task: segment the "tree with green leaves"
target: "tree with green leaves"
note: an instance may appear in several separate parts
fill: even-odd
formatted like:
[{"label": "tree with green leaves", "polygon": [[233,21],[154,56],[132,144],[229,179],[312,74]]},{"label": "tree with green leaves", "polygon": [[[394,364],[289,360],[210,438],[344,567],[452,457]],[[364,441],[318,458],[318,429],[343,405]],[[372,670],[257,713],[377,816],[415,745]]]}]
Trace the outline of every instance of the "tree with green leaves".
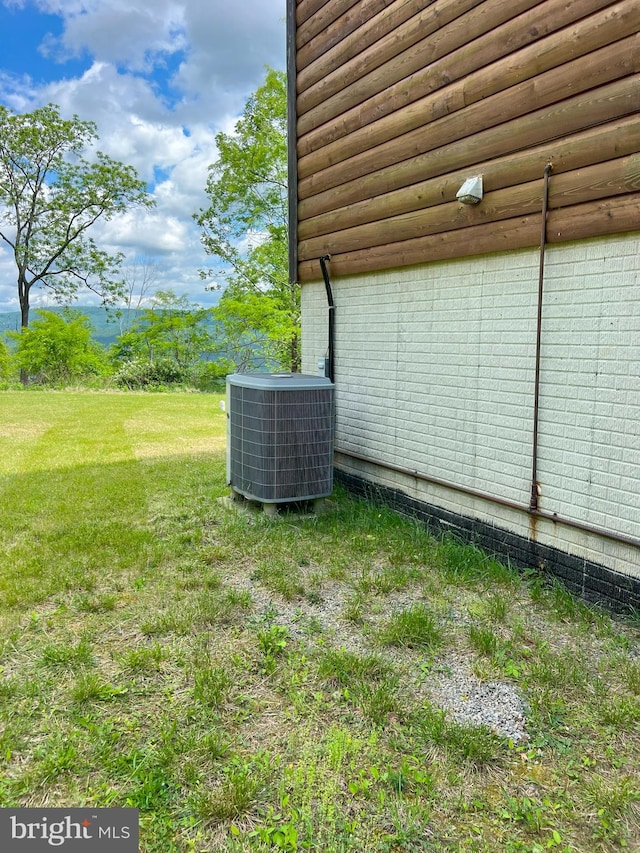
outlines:
[{"label": "tree with green leaves", "polygon": [[141,309],[128,331],[119,336],[114,353],[117,359],[122,361],[132,357],[143,358],[149,361],[168,358],[184,371],[191,368],[211,346],[211,335],[206,323],[211,312],[192,303],[187,296],[178,296],[171,290],[157,290],[152,298],[149,306]]},{"label": "tree with green leaves", "polygon": [[107,372],[108,362],[104,349],[92,339],[92,329],[90,321],[85,315],[67,308],[60,313],[42,309],[36,312],[37,317],[30,326],[18,332],[9,332],[7,337],[15,342],[14,361],[17,367],[31,378],[42,384],[57,385]]},{"label": "tree with green leaves", "polygon": [[12,363],[11,355],[3,339],[0,337],[0,382],[5,382],[10,378],[11,372],[11,361]]},{"label": "tree with green leaves", "polygon": [[226,266],[226,286],[214,315],[227,336],[227,349],[248,355],[255,350],[255,341],[261,341],[266,359],[273,358],[285,369],[299,370],[300,293],[298,284],[288,281],[288,236],[286,74],[269,68],[264,84],[249,98],[232,134],[219,133],[216,138],[220,159],[211,165],[206,190],[211,204],[194,216],[203,230],[202,242],[206,251],[222,260]]},{"label": "tree with green leaves", "polygon": [[98,293],[106,305],[121,295],[122,282],[118,274],[123,256],[102,251],[88,233],[98,220],[108,220],[135,205],[152,206],[145,184],[139,180],[134,168],[117,161],[98,151],[89,161],[82,154],[98,140],[96,124],[75,117],[63,120],[56,105],[49,104],[30,113],[16,114],[0,104],[0,238],[12,251],[17,270],[17,287],[23,328],[28,327],[31,291],[38,287],[45,288],[57,302],[72,300],[82,287]]}]

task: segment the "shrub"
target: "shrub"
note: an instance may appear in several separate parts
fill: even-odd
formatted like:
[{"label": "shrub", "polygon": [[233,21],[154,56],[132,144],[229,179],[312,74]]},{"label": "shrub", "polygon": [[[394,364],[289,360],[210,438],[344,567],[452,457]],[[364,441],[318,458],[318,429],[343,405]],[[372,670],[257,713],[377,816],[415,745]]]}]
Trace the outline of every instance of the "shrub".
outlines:
[{"label": "shrub", "polygon": [[91,339],[92,328],[88,317],[70,309],[58,313],[42,309],[36,312],[36,318],[29,327],[8,334],[9,339],[15,342],[13,360],[18,369],[33,382],[46,385],[64,385],[91,377],[100,376],[108,371],[105,349]]},{"label": "shrub", "polygon": [[0,337],[0,383],[3,383],[9,380],[11,373],[11,355],[4,341]]},{"label": "shrub", "polygon": [[141,358],[135,358],[123,364],[114,375],[113,382],[118,387],[134,390],[156,388],[183,383],[187,378],[187,371],[176,362],[167,358],[152,360]]}]

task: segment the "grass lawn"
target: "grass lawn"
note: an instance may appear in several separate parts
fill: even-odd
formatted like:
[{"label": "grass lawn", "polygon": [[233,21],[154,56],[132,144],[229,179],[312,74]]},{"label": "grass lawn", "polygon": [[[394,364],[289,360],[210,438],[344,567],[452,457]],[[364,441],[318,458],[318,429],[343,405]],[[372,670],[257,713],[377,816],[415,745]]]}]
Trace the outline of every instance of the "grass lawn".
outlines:
[{"label": "grass lawn", "polygon": [[520,575],[470,547],[432,539],[420,525],[337,491],[327,511],[317,517],[289,511],[273,521],[254,511],[236,512],[225,503],[225,418],[216,395],[43,392],[0,392],[0,806],[126,806],[140,809],[142,853],[261,851],[585,851],[640,850],[640,621],[616,619],[576,601],[559,586],[544,586],[535,575]]}]

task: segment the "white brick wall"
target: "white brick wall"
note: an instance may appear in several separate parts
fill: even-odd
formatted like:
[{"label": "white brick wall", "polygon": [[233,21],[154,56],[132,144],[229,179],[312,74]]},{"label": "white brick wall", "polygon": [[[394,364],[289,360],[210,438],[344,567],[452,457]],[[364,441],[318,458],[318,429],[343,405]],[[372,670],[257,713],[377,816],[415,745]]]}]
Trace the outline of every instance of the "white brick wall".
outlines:
[{"label": "white brick wall", "polygon": [[540,454],[543,461],[543,507],[561,506],[569,517],[640,539],[640,241],[629,237],[570,245],[561,250],[562,263],[553,264],[559,249],[550,252],[545,285]]},{"label": "white brick wall", "polygon": [[[332,280],[336,309],[337,446],[526,506],[530,493],[538,268],[537,249]],[[545,273],[538,478],[542,488],[540,508],[567,518],[640,539],[640,240],[636,234],[548,247]],[[527,536],[530,528],[527,515],[388,472],[341,458],[341,466],[455,511],[495,521]],[[640,573],[638,551],[556,525],[540,523],[537,534],[548,543],[623,571]],[[303,371],[313,373],[327,346],[327,305],[322,282],[303,286]]]}]

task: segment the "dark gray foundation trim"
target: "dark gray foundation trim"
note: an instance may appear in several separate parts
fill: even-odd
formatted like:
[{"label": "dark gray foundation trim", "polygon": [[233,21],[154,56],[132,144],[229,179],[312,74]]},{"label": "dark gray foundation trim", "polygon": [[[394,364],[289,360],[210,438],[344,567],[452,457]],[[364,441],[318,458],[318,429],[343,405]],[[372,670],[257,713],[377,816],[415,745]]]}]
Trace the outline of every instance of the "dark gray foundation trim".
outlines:
[{"label": "dark gray foundation trim", "polygon": [[352,493],[389,506],[426,524],[435,535],[452,534],[521,569],[533,568],[544,574],[559,578],[570,591],[589,601],[603,605],[617,612],[640,611],[640,579],[618,572],[596,563],[522,536],[488,522],[454,513],[431,504],[412,498],[401,491],[380,485],[336,469],[335,474],[336,482],[341,482]]}]

